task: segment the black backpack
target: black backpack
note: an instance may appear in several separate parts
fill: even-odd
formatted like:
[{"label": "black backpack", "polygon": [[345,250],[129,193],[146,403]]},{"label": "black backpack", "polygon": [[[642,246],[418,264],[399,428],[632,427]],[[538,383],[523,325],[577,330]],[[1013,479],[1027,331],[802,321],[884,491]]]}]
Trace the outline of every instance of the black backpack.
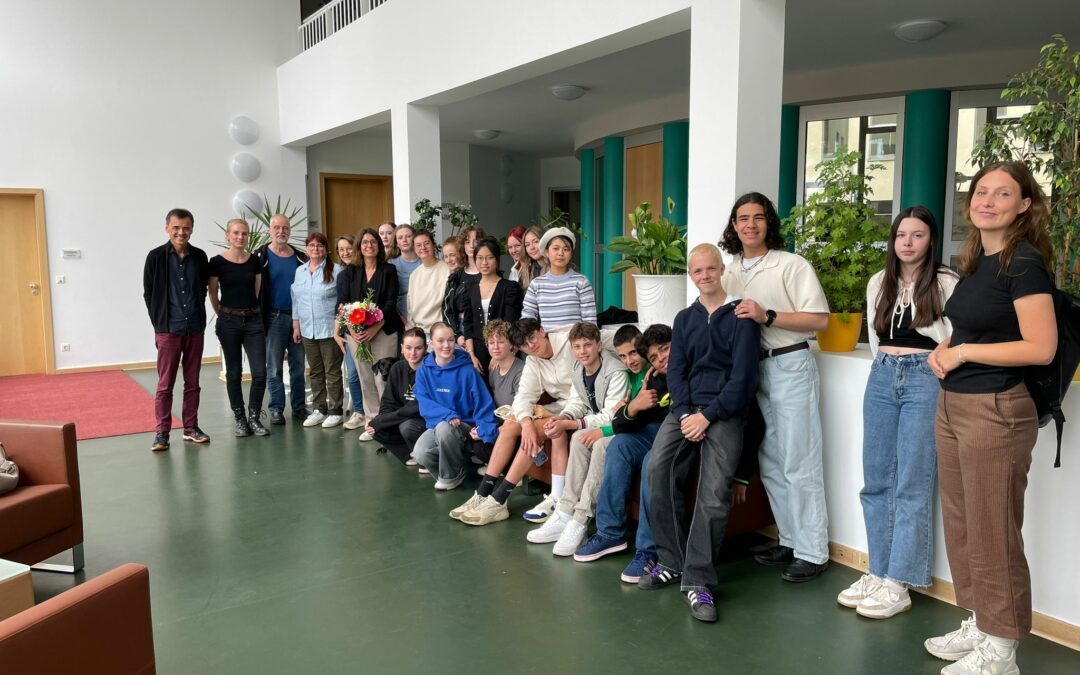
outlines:
[{"label": "black backpack", "polygon": [[1040,428],[1048,425],[1052,419],[1055,423],[1057,436],[1057,450],[1054,467],[1060,467],[1061,441],[1065,418],[1061,408],[1061,404],[1080,362],[1080,299],[1058,289],[1054,289],[1053,298],[1058,334],[1058,344],[1056,354],[1050,364],[1043,366],[1029,366],[1024,381],[1035,404]]}]

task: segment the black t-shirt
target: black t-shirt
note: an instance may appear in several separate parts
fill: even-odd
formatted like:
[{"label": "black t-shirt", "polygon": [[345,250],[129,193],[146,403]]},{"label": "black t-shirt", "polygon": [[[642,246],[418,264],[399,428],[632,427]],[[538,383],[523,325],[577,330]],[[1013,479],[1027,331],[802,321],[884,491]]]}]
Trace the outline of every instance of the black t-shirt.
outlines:
[{"label": "black t-shirt", "polygon": [[239,310],[259,308],[259,303],[255,289],[255,280],[261,272],[260,264],[256,256],[251,255],[245,263],[235,263],[228,260],[220,254],[209,259],[210,277],[217,277],[220,290],[220,303],[223,307]]},{"label": "black t-shirt", "polygon": [[588,402],[594,414],[599,413],[599,406],[596,398],[595,385],[600,371],[599,367],[593,374],[583,373],[583,382],[586,392]]},{"label": "black t-shirt", "polygon": [[[1018,341],[1022,339],[1013,301],[1029,295],[1053,292],[1053,283],[1039,252],[1026,241],[1016,246],[1008,271],[1000,271],[1000,254],[982,256],[974,273],[960,281],[945,306],[945,315],[950,319],[953,329],[950,345],[971,344],[988,344]],[[941,383],[946,391],[961,393],[993,393],[1005,391],[1022,382],[1025,368],[966,363],[950,373]]]},{"label": "black t-shirt", "polygon": [[931,338],[920,333],[911,327],[913,320],[913,313],[910,305],[904,308],[903,312],[899,317],[894,313],[890,315],[890,328],[883,333],[877,331],[877,336],[879,340],[879,346],[888,346],[932,350],[937,346],[937,342]]}]

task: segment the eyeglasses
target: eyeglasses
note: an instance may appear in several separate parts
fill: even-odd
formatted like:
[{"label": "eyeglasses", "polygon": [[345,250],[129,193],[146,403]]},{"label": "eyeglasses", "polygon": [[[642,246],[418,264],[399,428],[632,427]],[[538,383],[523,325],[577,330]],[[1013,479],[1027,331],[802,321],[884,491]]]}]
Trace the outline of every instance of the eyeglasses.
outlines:
[{"label": "eyeglasses", "polygon": [[422,240],[415,243],[413,248],[420,249],[425,249],[432,248],[433,244],[429,241]]},{"label": "eyeglasses", "polygon": [[378,246],[378,242],[371,240],[364,240],[361,242],[361,246],[365,246],[376,247]]}]

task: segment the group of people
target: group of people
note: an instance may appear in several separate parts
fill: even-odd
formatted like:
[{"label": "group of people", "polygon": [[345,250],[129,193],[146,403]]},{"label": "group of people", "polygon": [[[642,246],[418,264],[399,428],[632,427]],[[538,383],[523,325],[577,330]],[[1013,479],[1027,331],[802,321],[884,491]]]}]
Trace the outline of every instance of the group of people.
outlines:
[{"label": "group of people", "polygon": [[[328,261],[328,242],[319,232],[308,234],[306,253],[290,248],[287,220],[275,215],[269,246],[247,254],[248,227],[241,219],[228,223],[229,250],[211,260],[191,244],[192,214],[177,208],[166,217],[169,243],[149,253],[145,276],[146,299],[159,347],[156,449],[167,448],[173,384],[180,361],[185,367],[184,439],[208,442],[197,426],[198,364],[205,321],[203,298],[209,287],[238,435],[263,434],[261,399],[269,377],[271,423],[285,422],[280,363],[288,353],[295,416],[311,427],[342,424],[342,359],[356,408],[345,426],[364,430],[360,440],[376,440],[402,463],[434,476],[436,490],[459,488],[475,461],[482,476],[474,493],[449,516],[479,527],[509,518],[509,494],[533,468],[549,465],[551,492],[522,516],[537,525],[525,535],[530,543],[553,544],[553,553],[587,563],[629,549],[627,509],[634,472],[641,474],[635,553],[620,578],[648,590],[678,584],[695,619],[715,622],[716,563],[731,507],[745,500],[747,481],[759,471],[777,525],[778,543],[754,556],[760,564],[783,566],[782,579],[798,583],[818,578],[829,562],[817,369],[808,339],[827,324],[829,307],[814,270],[802,257],[786,250],[777,212],[767,196],[750,192],[736,200],[719,242],[692,248],[687,271],[700,296],[668,325],[600,330],[590,281],[570,266],[577,238],[569,229],[514,228],[506,242],[513,264],[506,278],[499,271],[502,246],[475,227],[443,242],[440,261],[430,232],[386,224],[334,242],[341,265]],[[1015,648],[1031,626],[1030,582],[1021,534],[1027,473],[1037,432],[1034,404],[1023,383],[1024,367],[1052,361],[1057,343],[1046,199],[1026,166],[1008,161],[983,167],[974,178],[963,211],[971,225],[957,274],[938,263],[938,226],[929,210],[918,206],[903,210],[892,224],[884,267],[867,287],[867,317],[873,360],[863,402],[863,510],[869,546],[869,572],[838,594],[838,602],[869,618],[886,619],[911,608],[910,589],[931,585],[933,493],[940,493],[948,555],[959,605],[974,612],[956,631],[924,642],[929,653],[952,662],[941,673],[1016,673]],[[369,289],[384,315],[380,324],[342,332],[333,319],[339,305],[367,298]],[[240,350],[246,350],[253,374],[247,409],[240,389]],[[302,347],[310,368],[315,411],[304,409]],[[370,346],[372,362],[352,358],[359,343]]]}]

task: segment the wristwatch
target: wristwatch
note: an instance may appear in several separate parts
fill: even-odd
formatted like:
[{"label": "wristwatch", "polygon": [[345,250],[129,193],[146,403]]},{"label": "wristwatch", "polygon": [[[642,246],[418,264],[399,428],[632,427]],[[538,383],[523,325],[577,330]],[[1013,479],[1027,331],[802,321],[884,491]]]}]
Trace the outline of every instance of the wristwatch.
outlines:
[{"label": "wristwatch", "polygon": [[766,311],[767,319],[764,324],[765,328],[771,326],[777,317],[777,311],[770,309]]}]

